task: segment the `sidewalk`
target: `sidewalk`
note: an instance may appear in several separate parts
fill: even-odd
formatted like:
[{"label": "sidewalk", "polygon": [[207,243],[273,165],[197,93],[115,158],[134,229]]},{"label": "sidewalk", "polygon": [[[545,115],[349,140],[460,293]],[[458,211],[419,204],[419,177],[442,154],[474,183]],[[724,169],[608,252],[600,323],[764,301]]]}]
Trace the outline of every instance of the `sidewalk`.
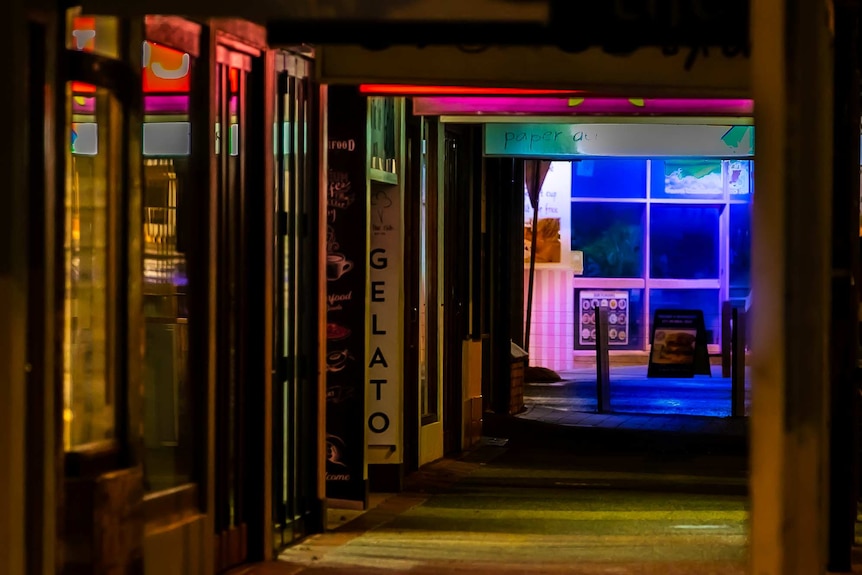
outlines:
[{"label": "sidewalk", "polygon": [[517,574],[640,575],[742,575],[745,571],[747,519],[746,478],[736,459],[695,457],[650,467],[649,458],[583,455],[577,450],[565,452],[545,446],[501,446],[487,440],[484,445],[457,459],[440,459],[408,477],[405,492],[383,498],[377,506],[324,534],[311,536],[280,554],[280,561],[237,569],[230,575],[513,575]]}]

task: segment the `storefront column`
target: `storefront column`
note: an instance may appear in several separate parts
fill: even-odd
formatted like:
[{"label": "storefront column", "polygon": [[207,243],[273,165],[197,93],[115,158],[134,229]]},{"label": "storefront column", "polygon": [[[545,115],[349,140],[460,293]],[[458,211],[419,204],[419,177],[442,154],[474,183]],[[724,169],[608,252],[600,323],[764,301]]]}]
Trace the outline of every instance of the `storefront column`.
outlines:
[{"label": "storefront column", "polygon": [[26,230],[27,200],[26,187],[27,145],[19,145],[27,141],[27,114],[26,91],[22,87],[27,86],[26,57],[22,57],[28,44],[27,25],[24,14],[25,0],[14,0],[5,10],[6,32],[11,45],[24,48],[8,61],[5,72],[7,83],[20,89],[0,90],[0,105],[7,111],[5,140],[19,144],[6,146],[0,157],[0,170],[5,181],[0,193],[5,219],[0,228],[0,334],[0,440],[0,458],[4,468],[0,475],[0,539],[4,550],[0,555],[0,573],[25,573],[25,432],[25,362],[27,291]]},{"label": "storefront column", "polygon": [[753,224],[753,396],[751,426],[751,573],[762,575],[818,574],[826,570],[828,479],[828,435],[827,431],[831,239],[832,155],[832,61],[829,2],[805,0],[752,0],[752,77],[757,135],[756,184]]}]

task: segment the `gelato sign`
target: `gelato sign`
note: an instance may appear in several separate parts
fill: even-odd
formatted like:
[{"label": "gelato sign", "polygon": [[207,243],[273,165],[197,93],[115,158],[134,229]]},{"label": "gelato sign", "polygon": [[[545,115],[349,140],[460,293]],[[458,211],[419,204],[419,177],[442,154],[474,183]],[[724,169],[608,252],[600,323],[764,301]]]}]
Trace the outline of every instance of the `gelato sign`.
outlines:
[{"label": "gelato sign", "polygon": [[486,124],[484,128],[484,155],[489,156],[518,157],[537,157],[549,159],[561,159],[587,157],[681,157],[690,156],[724,158],[754,157],[754,127],[745,125],[636,124],[519,124],[505,123],[501,124]]}]

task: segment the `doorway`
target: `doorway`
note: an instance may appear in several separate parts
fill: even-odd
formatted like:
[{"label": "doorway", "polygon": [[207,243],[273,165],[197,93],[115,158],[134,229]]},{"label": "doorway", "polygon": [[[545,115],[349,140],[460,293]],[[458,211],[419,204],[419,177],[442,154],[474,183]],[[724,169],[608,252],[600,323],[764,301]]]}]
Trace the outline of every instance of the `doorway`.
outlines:
[{"label": "doorway", "polygon": [[316,262],[318,255],[316,223],[318,210],[317,193],[318,189],[315,166],[317,102],[309,75],[311,62],[300,56],[288,53],[279,53],[276,62],[276,121],[281,137],[276,137],[276,188],[275,209],[276,233],[274,270],[273,425],[273,521],[276,549],[281,548],[318,529],[322,522],[322,511],[317,503],[316,489],[317,443],[317,401],[315,372],[313,368],[317,339],[317,285]]},{"label": "doorway", "polygon": [[265,268],[263,222],[265,217],[264,184],[265,163],[262,106],[264,100],[263,59],[259,51],[232,43],[229,47],[217,43],[215,75],[216,115],[216,208],[217,212],[216,305],[216,365],[215,540],[216,569],[221,570],[258,557],[263,546],[258,544],[262,537],[264,498],[261,487],[264,462],[263,426],[259,424],[265,405],[264,387],[253,383],[267,381],[265,357]]}]

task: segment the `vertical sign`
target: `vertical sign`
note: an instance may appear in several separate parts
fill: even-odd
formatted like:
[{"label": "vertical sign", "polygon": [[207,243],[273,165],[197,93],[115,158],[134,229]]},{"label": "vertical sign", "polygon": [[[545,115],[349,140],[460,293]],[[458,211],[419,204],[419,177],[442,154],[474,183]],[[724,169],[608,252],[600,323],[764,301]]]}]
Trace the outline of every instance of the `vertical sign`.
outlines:
[{"label": "vertical sign", "polygon": [[359,96],[357,88],[346,86],[330,86],[328,94],[328,176],[326,276],[327,280],[326,433],[327,437],[326,494],[328,498],[365,501],[365,364],[365,296],[366,282],[364,261],[367,257],[366,238],[366,202],[365,98]]},{"label": "vertical sign", "polygon": [[369,274],[370,304],[368,318],[370,330],[369,345],[367,407],[368,444],[396,447],[395,458],[388,458],[389,463],[398,463],[402,461],[400,450],[401,378],[401,351],[402,333],[400,313],[400,298],[402,270],[401,263],[401,206],[400,189],[396,186],[372,183],[369,220],[370,229]]}]

